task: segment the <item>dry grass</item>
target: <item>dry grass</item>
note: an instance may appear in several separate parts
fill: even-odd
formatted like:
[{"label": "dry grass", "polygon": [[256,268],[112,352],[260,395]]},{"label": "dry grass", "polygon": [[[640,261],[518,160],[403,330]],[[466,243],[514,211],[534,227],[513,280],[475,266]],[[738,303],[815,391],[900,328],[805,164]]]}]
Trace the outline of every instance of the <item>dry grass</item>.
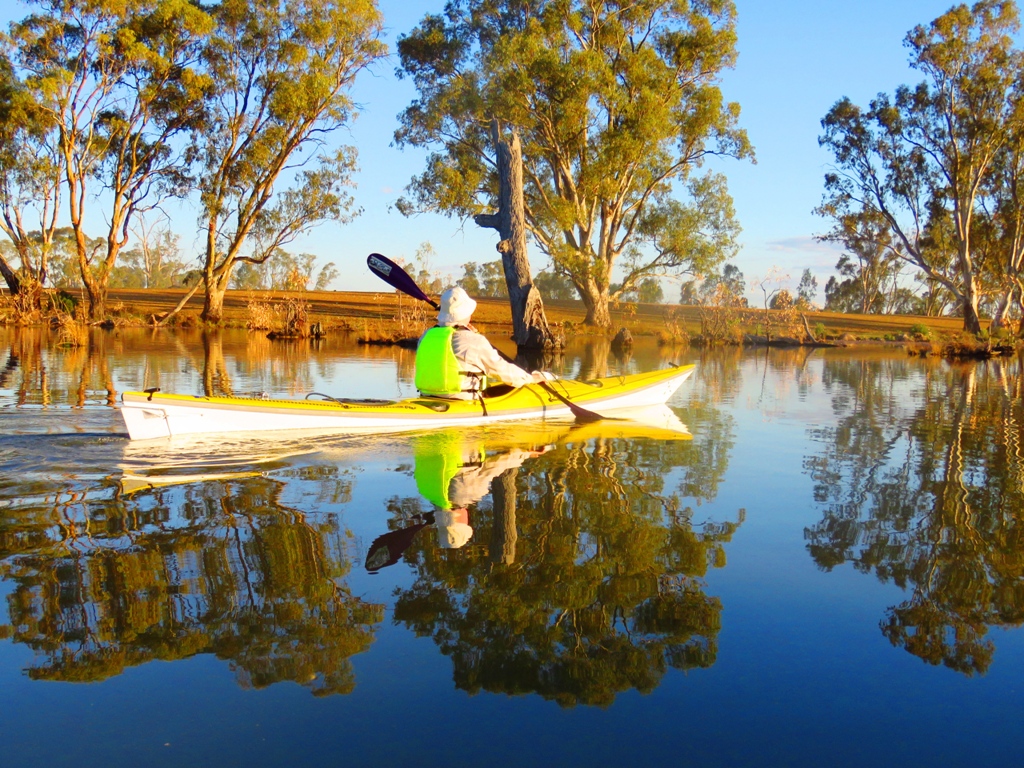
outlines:
[{"label": "dry grass", "polygon": [[43,319],[42,305],[43,297],[43,292],[38,283],[23,277],[21,293],[13,296],[5,292],[0,295],[0,323],[21,326],[39,324]]},{"label": "dry grass", "polygon": [[268,331],[274,328],[276,316],[275,310],[273,304],[267,301],[259,301],[250,296],[246,306],[246,316],[245,327],[250,330],[255,330]]},{"label": "dry grass", "polygon": [[309,335],[310,325],[310,304],[297,296],[288,296],[279,301],[260,301],[250,295],[250,298],[246,306],[246,315],[245,326],[248,330],[270,331],[273,336],[295,338],[305,338]]},{"label": "dry grass", "polygon": [[309,324],[309,303],[296,298],[292,297],[286,299],[283,307],[284,317],[283,333],[290,336],[304,338],[308,336]]},{"label": "dry grass", "polygon": [[[426,304],[396,292],[282,291],[228,291],[224,301],[224,326],[284,331],[289,318],[283,308],[290,299],[304,305],[306,325],[319,321],[327,331],[350,330],[369,343],[393,342],[418,336],[435,321],[435,311]],[[701,342],[708,334],[727,343],[739,343],[745,334],[754,334],[768,326],[776,334],[805,335],[801,316],[785,312],[745,309],[725,317],[702,316],[702,307],[658,304],[624,304],[611,309],[612,327],[609,331],[584,326],[585,309],[580,301],[545,301],[545,310],[549,323],[568,336],[594,335],[606,336],[625,326],[634,337],[654,336],[667,346]],[[937,344],[962,332],[962,322],[959,318],[859,315],[813,311],[803,313],[817,338],[821,339],[927,340]],[[114,289],[109,292],[111,304],[119,301],[138,314],[138,324],[145,325],[151,316],[171,309],[183,296],[182,289]],[[479,298],[473,324],[496,340],[512,335],[508,300]],[[203,298],[196,294],[173,324],[183,328],[202,324],[198,317]],[[9,310],[0,305],[0,321],[11,322]]]},{"label": "dry grass", "polygon": [[86,317],[85,310],[82,305],[78,305],[73,312],[68,312],[61,309],[55,309],[52,316],[52,320],[57,334],[57,346],[76,348],[87,346],[89,339],[89,327]]}]

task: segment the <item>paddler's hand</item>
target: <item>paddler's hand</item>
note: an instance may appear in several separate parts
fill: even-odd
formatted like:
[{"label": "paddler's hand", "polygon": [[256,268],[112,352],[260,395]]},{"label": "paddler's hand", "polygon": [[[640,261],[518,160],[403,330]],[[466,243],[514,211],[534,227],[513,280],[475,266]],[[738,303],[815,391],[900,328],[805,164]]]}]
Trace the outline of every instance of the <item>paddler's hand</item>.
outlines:
[{"label": "paddler's hand", "polygon": [[543,371],[534,371],[530,373],[535,382],[548,381],[553,381],[557,379],[555,375],[549,372]]}]

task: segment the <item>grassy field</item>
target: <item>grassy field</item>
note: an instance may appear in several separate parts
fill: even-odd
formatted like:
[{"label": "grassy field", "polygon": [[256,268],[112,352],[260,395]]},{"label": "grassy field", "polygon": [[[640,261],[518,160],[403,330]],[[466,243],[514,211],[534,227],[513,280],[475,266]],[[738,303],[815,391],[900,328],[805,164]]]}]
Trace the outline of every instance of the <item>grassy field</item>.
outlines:
[{"label": "grassy field", "polygon": [[[314,291],[302,292],[272,291],[228,291],[225,300],[225,323],[232,325],[245,325],[254,305],[280,305],[290,299],[307,303],[311,322],[321,322],[327,327],[344,327],[356,331],[377,326],[381,329],[415,325],[420,328],[433,319],[435,312],[430,306],[394,291],[377,292]],[[937,335],[958,333],[963,328],[960,318],[944,317],[863,315],[813,311],[804,313],[812,329],[821,324],[829,337],[849,334],[859,337],[883,337],[909,333],[914,325],[925,325]],[[665,304],[627,304],[612,309],[613,331],[625,326],[635,335],[658,335],[675,322],[694,335],[700,331],[700,315],[697,307]],[[119,289],[110,291],[108,307],[115,316],[145,319],[169,310],[179,301],[184,292],[180,290],[135,290]],[[585,309],[580,301],[545,301],[545,309],[550,324],[572,328],[574,333],[590,332],[583,324]],[[474,323],[496,332],[512,327],[508,300],[480,298]],[[182,312],[184,317],[197,322],[203,298],[196,294]],[[758,313],[753,313],[748,320],[748,331],[753,332]]]},{"label": "grassy field", "polygon": [[[434,321],[435,311],[428,305],[389,289],[376,292],[316,291],[230,291],[226,292],[224,325],[246,327],[261,311],[264,317],[277,317],[281,322],[288,302],[304,305],[310,323],[320,322],[325,329],[343,329],[355,332],[371,340],[417,336]],[[848,336],[858,339],[896,340],[911,335],[914,328],[928,327],[932,338],[954,337],[963,330],[960,318],[945,317],[860,315],[813,311],[804,313],[809,327],[817,334],[832,339]],[[695,337],[702,331],[699,307],[664,304],[622,304],[612,308],[613,332],[626,327],[634,336]],[[114,289],[109,292],[108,311],[116,324],[146,324],[174,307],[185,293],[180,289]],[[546,301],[545,310],[550,324],[574,335],[604,332],[584,326],[585,310],[580,301]],[[512,332],[508,300],[480,298],[473,324],[498,338]],[[803,335],[803,319],[794,312],[787,319],[772,311],[773,335]],[[175,319],[174,324],[198,325],[203,297],[197,293]],[[747,310],[740,327],[745,334],[762,332],[763,310]]]}]

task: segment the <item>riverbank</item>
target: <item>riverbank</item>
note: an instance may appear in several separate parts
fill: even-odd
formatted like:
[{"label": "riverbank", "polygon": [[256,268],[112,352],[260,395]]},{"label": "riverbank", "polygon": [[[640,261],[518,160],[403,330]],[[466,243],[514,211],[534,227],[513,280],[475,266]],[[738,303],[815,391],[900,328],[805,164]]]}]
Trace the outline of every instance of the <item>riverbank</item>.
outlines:
[{"label": "riverbank", "polygon": [[[611,308],[612,327],[609,331],[585,326],[585,309],[581,301],[545,301],[546,314],[551,327],[567,336],[614,334],[624,328],[633,336],[654,336],[667,345],[696,343],[801,344],[853,345],[867,343],[905,344],[915,354],[942,354],[942,349],[955,348],[962,357],[974,350],[985,356],[1015,347],[1013,338],[993,344],[984,332],[981,339],[963,334],[961,318],[899,315],[865,315],[815,311],[739,309],[714,310],[688,305],[620,303]],[[303,336],[315,327],[322,333],[341,331],[355,333],[366,343],[391,343],[418,335],[433,322],[434,310],[424,303],[394,291],[366,292],[342,291],[231,291],[225,295],[223,325],[281,334],[289,323]],[[111,289],[108,298],[108,323],[117,326],[151,325],[175,307],[185,293],[183,289]],[[510,335],[512,326],[508,299],[479,298],[473,324],[495,338]],[[168,324],[187,327],[201,326],[202,295],[196,294]],[[10,313],[0,313],[0,322],[15,322]]]}]

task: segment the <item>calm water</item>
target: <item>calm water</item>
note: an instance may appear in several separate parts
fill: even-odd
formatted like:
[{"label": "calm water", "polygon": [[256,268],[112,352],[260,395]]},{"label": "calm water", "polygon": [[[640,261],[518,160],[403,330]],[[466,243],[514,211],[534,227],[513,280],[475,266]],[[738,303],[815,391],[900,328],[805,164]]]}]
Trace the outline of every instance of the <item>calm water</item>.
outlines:
[{"label": "calm water", "polygon": [[[89,349],[58,349],[43,332],[0,331],[0,754],[3,765],[587,765],[1018,765],[1024,757],[1019,734],[1024,710],[1024,373],[1019,359],[960,366],[893,352],[803,351],[664,352],[642,345],[625,361],[600,344],[576,347],[552,367],[565,376],[588,376],[695,361],[699,370],[670,403],[693,440],[627,439],[555,425],[395,436],[128,442],[115,403],[122,390],[158,386],[166,391],[305,396],[310,390],[363,398],[411,395],[412,354],[329,339],[319,346],[279,344],[235,334],[97,332]],[[441,511],[438,494],[450,478],[451,503],[469,507],[465,515]]]}]

